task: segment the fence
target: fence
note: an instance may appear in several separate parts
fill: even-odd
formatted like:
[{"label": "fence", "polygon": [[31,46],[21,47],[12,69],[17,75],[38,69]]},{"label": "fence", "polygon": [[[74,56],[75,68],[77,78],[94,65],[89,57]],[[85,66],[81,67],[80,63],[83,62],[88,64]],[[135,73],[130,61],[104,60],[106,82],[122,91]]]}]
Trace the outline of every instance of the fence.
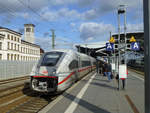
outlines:
[{"label": "fence", "polygon": [[12,78],[25,76],[30,74],[31,71],[33,66],[38,62],[34,61],[9,61],[1,60],[0,63],[0,80],[8,79]]}]

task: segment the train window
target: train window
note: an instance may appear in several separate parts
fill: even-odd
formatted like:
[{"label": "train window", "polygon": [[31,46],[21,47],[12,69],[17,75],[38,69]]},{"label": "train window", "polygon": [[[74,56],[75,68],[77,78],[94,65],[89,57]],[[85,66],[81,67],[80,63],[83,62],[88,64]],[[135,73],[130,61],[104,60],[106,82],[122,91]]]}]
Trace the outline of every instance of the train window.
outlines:
[{"label": "train window", "polygon": [[96,62],[93,62],[93,65],[96,65]]},{"label": "train window", "polygon": [[78,68],[78,61],[77,60],[73,60],[69,65],[69,69],[71,70],[77,68]]},{"label": "train window", "polygon": [[41,63],[41,66],[55,66],[60,58],[62,56],[63,52],[49,52],[45,54]]},{"label": "train window", "polygon": [[90,66],[91,65],[90,61],[82,61],[82,67]]}]

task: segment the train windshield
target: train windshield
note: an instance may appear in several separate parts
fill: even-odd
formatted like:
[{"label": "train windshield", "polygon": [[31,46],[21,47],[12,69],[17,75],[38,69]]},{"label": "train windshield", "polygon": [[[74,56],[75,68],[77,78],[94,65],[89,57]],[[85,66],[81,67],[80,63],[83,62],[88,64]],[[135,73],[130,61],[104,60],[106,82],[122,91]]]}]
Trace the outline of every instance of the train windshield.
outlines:
[{"label": "train windshield", "polygon": [[55,66],[60,58],[62,56],[63,52],[49,52],[45,54],[43,58],[43,61],[41,62],[41,66]]}]

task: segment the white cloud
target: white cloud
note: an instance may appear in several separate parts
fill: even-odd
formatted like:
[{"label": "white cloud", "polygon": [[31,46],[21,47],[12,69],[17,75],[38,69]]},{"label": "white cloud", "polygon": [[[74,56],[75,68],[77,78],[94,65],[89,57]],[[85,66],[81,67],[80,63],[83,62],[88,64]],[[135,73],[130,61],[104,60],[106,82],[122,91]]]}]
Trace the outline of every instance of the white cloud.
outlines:
[{"label": "white cloud", "polygon": [[113,26],[110,24],[98,23],[91,22],[87,23],[82,23],[80,26],[80,36],[83,40],[87,40],[87,42],[90,38],[90,41],[92,36],[92,39],[107,40],[106,38],[109,38],[106,36],[110,36],[109,35],[110,30],[112,32],[116,31],[115,30],[114,26]]},{"label": "white cloud", "polygon": [[86,41],[90,41],[94,39],[93,37],[88,37]]},{"label": "white cloud", "polygon": [[33,9],[38,10],[39,10],[44,7],[47,6],[48,2],[49,4],[49,0],[28,0],[30,1],[26,0],[0,0],[0,7],[5,10],[2,11],[3,13],[8,12],[14,12],[12,13],[17,12],[21,12],[27,10],[25,11],[29,10],[27,11],[31,10],[27,8],[29,7]]},{"label": "white cloud", "polygon": [[77,3],[77,0],[51,0],[50,3],[54,5],[65,5]]},{"label": "white cloud", "polygon": [[[39,46],[46,51],[50,51],[52,48],[51,44],[52,45],[51,39],[48,37],[37,37],[35,38],[35,42],[37,45],[41,45]],[[73,48],[73,43],[68,41],[68,39],[63,37],[56,37],[55,42],[55,49],[62,49],[69,48]]]},{"label": "white cloud", "polygon": [[[55,21],[59,19],[59,18],[76,19],[80,20],[81,19],[87,20],[91,20],[99,17],[108,12],[116,11],[119,4],[126,4],[129,11],[134,10],[137,12],[142,10],[142,5],[143,1],[141,0],[28,0],[0,0],[0,6],[1,8],[0,13],[13,13],[13,14],[17,12],[17,13],[20,12],[24,13],[24,18],[26,19],[29,17],[27,16],[32,16],[31,14],[31,12],[32,14],[34,9],[37,13],[41,12],[40,14],[45,18],[49,20],[50,21]],[[73,9],[69,9],[69,5],[78,6],[81,8],[81,9],[86,7],[87,9],[87,10],[81,13],[81,12],[76,9],[78,8]],[[48,8],[44,11],[41,11],[46,7]],[[134,18],[137,18],[136,14],[135,16],[134,14]],[[30,10],[32,8],[33,10]],[[66,7],[63,6],[65,5]],[[137,14],[139,13],[134,13]],[[35,15],[37,16],[36,13]],[[30,8],[28,8],[29,6]],[[140,15],[142,15],[141,13]],[[56,6],[58,7],[55,7]],[[57,9],[59,10],[56,10]]]},{"label": "white cloud", "polygon": [[63,8],[61,9],[60,9],[56,11],[49,10],[45,10],[43,11],[42,9],[41,15],[42,17],[50,21],[56,21],[61,19],[65,19],[72,20],[79,19],[81,15],[80,14],[80,13],[75,10],[70,10],[67,8]]},{"label": "white cloud", "polygon": [[87,20],[91,20],[99,16],[96,11],[95,9],[90,9],[92,10],[89,10],[83,13],[82,15],[83,19]]},{"label": "white cloud", "polygon": [[51,42],[50,38],[46,37],[47,38],[43,37],[36,37],[35,39],[35,43],[39,45],[40,45],[40,47],[46,51],[50,51],[51,49]]},{"label": "white cloud", "polygon": [[[95,0],[97,1],[93,1],[91,5],[94,9],[90,9],[92,8],[88,9],[86,12],[85,11],[83,15],[84,19],[88,20],[95,19],[106,14],[110,12],[113,13],[113,12],[117,12],[117,9],[119,5],[126,5],[127,11],[127,13],[133,13],[134,11],[134,19],[138,17],[139,15],[139,12],[142,12],[143,5],[143,1],[141,0]],[[142,17],[142,13],[140,13],[140,17]],[[135,15],[137,15],[138,13],[138,16]]]}]

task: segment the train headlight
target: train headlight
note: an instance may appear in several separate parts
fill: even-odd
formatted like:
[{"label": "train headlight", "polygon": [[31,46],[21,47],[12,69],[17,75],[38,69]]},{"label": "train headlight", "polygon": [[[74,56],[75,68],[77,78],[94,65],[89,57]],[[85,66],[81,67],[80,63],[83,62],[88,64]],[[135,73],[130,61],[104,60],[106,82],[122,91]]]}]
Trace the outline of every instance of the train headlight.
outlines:
[{"label": "train headlight", "polygon": [[53,71],[52,74],[56,74],[56,71]]},{"label": "train headlight", "polygon": [[53,69],[52,74],[55,75],[56,73],[56,69]]}]

